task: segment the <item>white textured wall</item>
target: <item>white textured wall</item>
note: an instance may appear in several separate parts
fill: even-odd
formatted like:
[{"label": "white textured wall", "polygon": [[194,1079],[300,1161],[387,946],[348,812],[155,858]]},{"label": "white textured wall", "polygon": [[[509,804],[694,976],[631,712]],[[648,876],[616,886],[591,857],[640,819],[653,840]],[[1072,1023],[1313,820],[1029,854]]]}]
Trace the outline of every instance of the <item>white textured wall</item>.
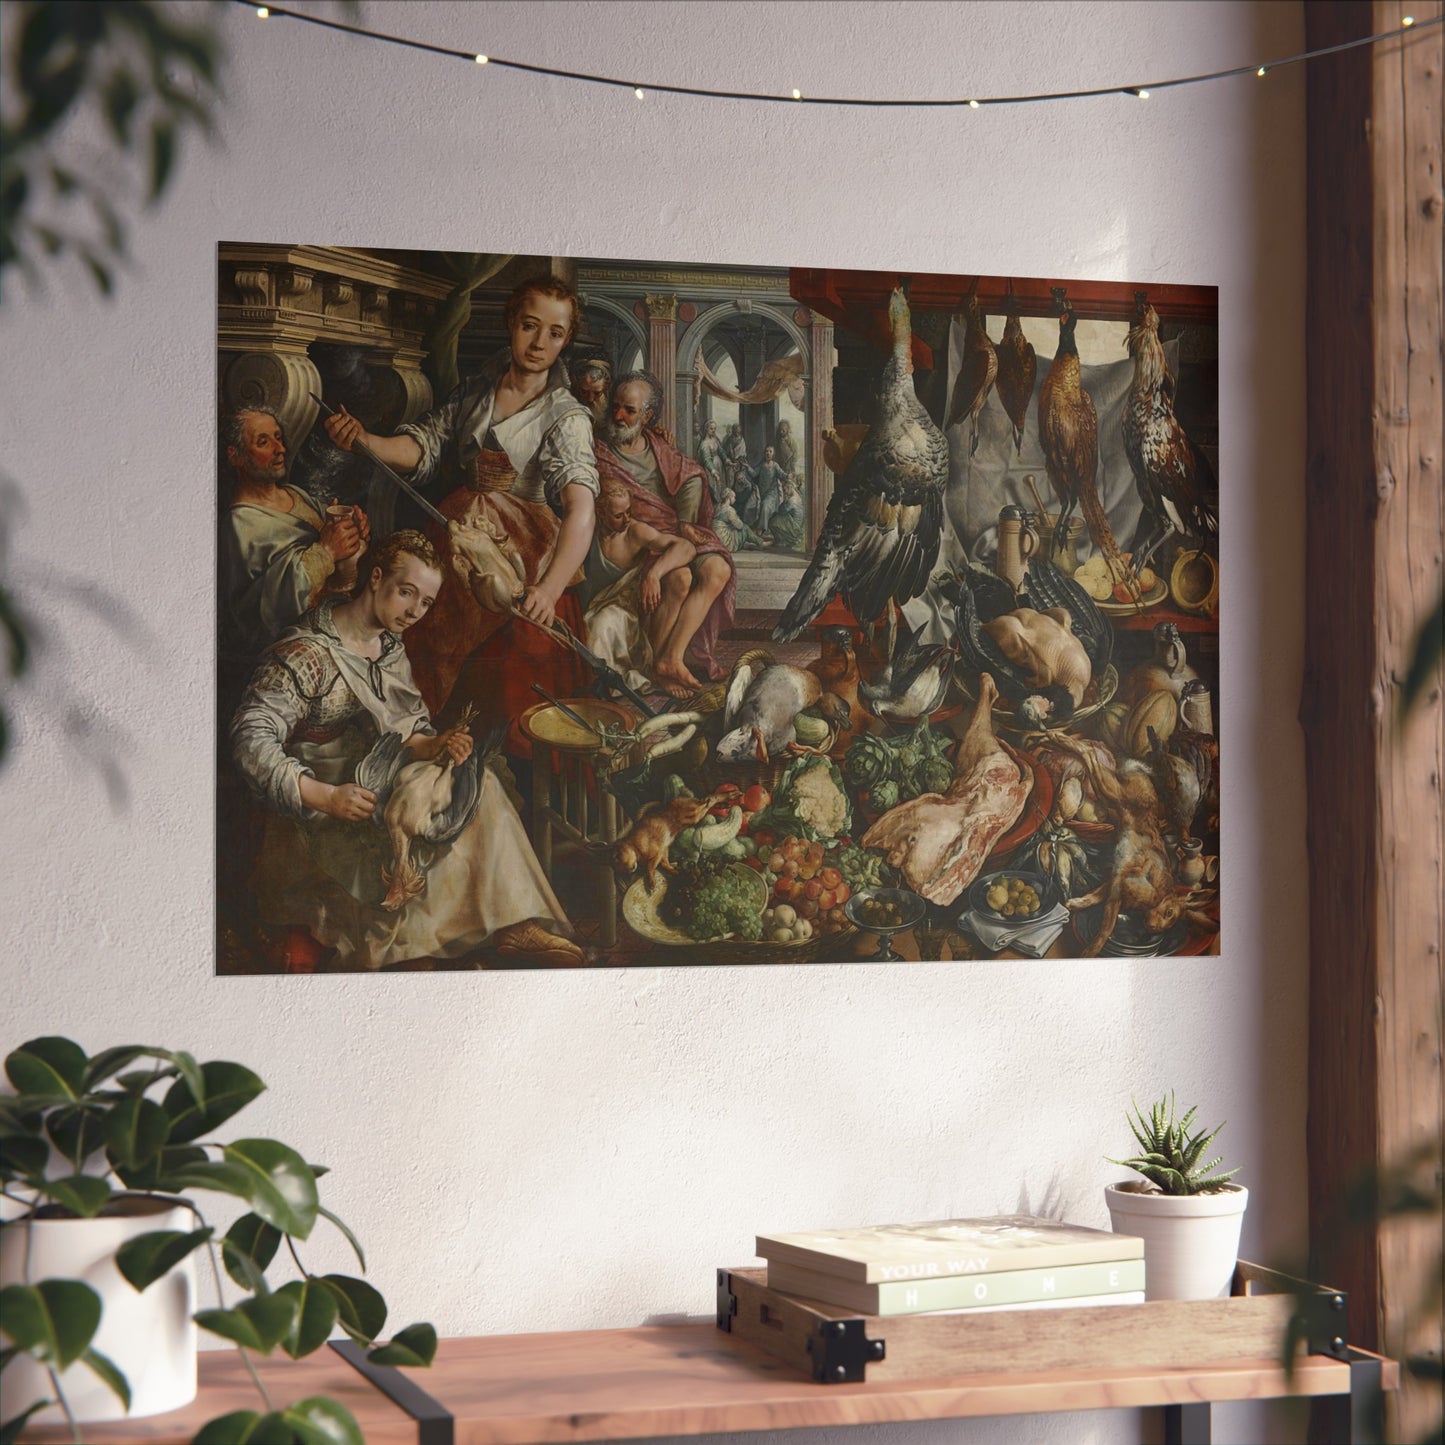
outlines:
[{"label": "white textured wall", "polygon": [[[1306,958],[1302,762],[1295,712],[1302,651],[1303,88],[1298,71],[1131,99],[958,113],[812,110],[612,93],[371,46],[235,8],[224,16],[230,55],[218,146],[187,149],[173,195],[134,235],[135,265],[107,306],[79,279],[34,298],[8,287],[0,377],[3,465],[27,499],[11,568],[49,637],[0,786],[6,1047],[38,1032],[69,1032],[89,1047],[143,1040],[248,1062],[272,1087],[243,1119],[333,1166],[325,1194],[363,1238],[398,1323],[424,1316],[453,1334],[635,1324],[653,1314],[708,1312],[714,1265],[747,1261],[756,1229],[1056,1206],[1098,1225],[1128,1102],[1172,1086],[1217,1119],[1252,1191],[1245,1252],[1264,1259],[1303,1241]],[[214,249],[221,238],[1203,283],[1220,287],[1226,907],[1222,957],[1198,960],[216,979],[211,949]],[[1040,90],[1169,77],[1300,49],[1297,4],[623,3],[361,5],[363,23],[504,55],[640,77],[818,92],[931,95]],[[1123,1413],[1089,1418],[878,1427],[852,1441],[1124,1441],[1140,1426]],[[130,801],[114,810],[88,760],[108,736],[117,747]],[[1239,1406],[1221,1413],[1222,1435],[1256,1439],[1261,1424]],[[110,599],[96,614],[73,588],[81,580]],[[90,745],[65,728],[70,713],[99,732]],[[317,1263],[344,1268],[341,1247],[316,1247]],[[123,605],[142,634],[124,637],[112,625]]]}]

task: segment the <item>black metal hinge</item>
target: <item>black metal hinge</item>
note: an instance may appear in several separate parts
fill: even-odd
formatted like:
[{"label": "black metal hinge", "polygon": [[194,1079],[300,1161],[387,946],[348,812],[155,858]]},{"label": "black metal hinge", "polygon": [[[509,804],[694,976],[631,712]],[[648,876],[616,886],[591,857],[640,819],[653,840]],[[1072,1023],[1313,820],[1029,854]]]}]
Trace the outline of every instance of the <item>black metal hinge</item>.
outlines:
[{"label": "black metal hinge", "polygon": [[737,1297],[730,1289],[730,1271],[720,1267],[717,1271],[716,1302],[717,1328],[731,1333],[731,1320],[737,1313]]},{"label": "black metal hinge", "polygon": [[807,1348],[812,1360],[812,1372],[814,1380],[821,1383],[854,1383],[865,1382],[867,1362],[884,1360],[887,1346],[883,1339],[871,1340],[865,1336],[865,1321],[859,1318],[823,1322],[807,1340]]}]

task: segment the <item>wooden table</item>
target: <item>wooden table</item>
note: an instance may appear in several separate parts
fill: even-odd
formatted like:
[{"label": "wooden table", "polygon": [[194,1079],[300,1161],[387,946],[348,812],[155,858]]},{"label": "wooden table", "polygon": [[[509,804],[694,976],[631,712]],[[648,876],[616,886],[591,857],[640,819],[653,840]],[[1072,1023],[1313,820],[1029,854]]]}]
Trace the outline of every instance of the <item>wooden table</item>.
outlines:
[{"label": "wooden table", "polygon": [[[1369,1374],[1387,1389],[1398,1385],[1398,1367],[1360,1351],[1352,1364],[1313,1355],[1302,1360],[1290,1385],[1274,1359],[1246,1359],[1201,1367],[1052,1370],[1039,1373],[984,1373],[856,1384],[819,1384],[712,1324],[444,1339],[431,1370],[376,1372],[412,1386],[412,1416],[385,1398],[336,1355],[324,1350],[302,1362],[264,1361],[260,1367],[278,1406],[315,1393],[335,1394],[357,1415],[370,1445],[521,1445],[525,1442],[583,1441],[1151,1406],[1166,1406],[1166,1437],[1181,1444],[1208,1440],[1210,1403],[1295,1396],[1341,1396],[1341,1418],[1329,1438],[1341,1442],[1366,1440],[1358,1404]],[[100,1445],[181,1445],[206,1420],[229,1410],[258,1407],[233,1352],[203,1354],[201,1396],[186,1409],[133,1422],[86,1427],[86,1439]],[[63,1441],[63,1429],[27,1431],[26,1441]]]}]

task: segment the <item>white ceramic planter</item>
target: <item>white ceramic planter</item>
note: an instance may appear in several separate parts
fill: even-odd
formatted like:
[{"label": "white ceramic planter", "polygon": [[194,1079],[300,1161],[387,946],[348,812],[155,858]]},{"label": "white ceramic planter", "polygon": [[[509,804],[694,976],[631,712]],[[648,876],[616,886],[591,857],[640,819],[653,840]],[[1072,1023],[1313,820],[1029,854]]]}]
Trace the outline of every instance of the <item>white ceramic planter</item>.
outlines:
[{"label": "white ceramic planter", "polygon": [[[115,1251],[131,1237],[157,1230],[193,1231],[197,1226],[192,1211],[163,1197],[135,1195],[116,1200],[119,1211],[91,1219],[51,1219],[14,1222],[0,1231],[0,1285],[54,1278],[80,1279],[100,1294],[104,1312],[91,1347],[110,1358],[127,1377],[133,1398],[129,1418],[155,1414],[187,1404],[197,1394],[197,1328],[191,1318],[195,1305],[194,1254],[140,1294],[121,1275],[114,1264]],[[121,1402],[87,1365],[77,1361],[60,1378],[73,1414],[82,1422],[128,1418]],[[0,1418],[13,1418],[38,1399],[54,1397],[45,1369],[27,1356],[16,1357],[0,1376]],[[36,1424],[64,1421],[59,1408],[52,1405],[31,1418]]]},{"label": "white ceramic planter", "polygon": [[1113,1232],[1139,1236],[1145,1240],[1146,1300],[1220,1298],[1228,1295],[1237,1259],[1242,1220],[1249,1194],[1245,1187],[1232,1185],[1221,1191],[1185,1196],[1171,1196],[1149,1191],[1148,1186],[1131,1181],[1105,1187]]}]

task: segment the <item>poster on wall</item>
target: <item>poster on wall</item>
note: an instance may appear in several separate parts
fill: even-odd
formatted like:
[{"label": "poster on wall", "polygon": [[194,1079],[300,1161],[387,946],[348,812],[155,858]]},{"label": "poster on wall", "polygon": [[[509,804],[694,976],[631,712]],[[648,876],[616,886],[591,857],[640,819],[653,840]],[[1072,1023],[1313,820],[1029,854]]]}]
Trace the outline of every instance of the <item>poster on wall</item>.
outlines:
[{"label": "poster on wall", "polygon": [[1217,291],[1196,286],[226,242],[218,255],[217,970],[224,974],[1185,956],[1218,953],[1220,825]]}]

